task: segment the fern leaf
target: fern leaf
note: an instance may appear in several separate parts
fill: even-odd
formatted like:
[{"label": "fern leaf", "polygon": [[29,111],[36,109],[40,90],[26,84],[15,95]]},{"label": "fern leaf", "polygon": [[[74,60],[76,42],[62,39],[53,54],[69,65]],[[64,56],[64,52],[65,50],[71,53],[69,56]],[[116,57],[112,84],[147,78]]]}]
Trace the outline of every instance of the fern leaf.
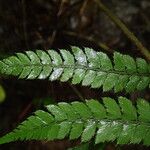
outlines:
[{"label": "fern leaf", "polygon": [[110,59],[105,53],[101,52],[97,52],[90,48],[86,48],[83,50],[77,47],[72,47],[72,53],[68,51],[64,50],[60,50],[60,54],[53,50],[44,51],[38,50],[36,52],[28,51],[24,54],[25,53],[17,53],[16,55],[12,56],[0,61],[0,73],[4,74],[9,75],[19,76],[19,78],[35,79],[35,78],[40,79],[45,79],[47,78],[52,81],[57,80],[64,82],[69,81],[67,80],[72,79],[72,84],[77,84],[81,83],[84,86],[90,86],[93,88],[98,88],[103,87],[103,91],[108,91],[114,89],[115,93],[121,91],[124,89],[128,92],[132,92],[136,90],[142,90],[150,85],[150,66],[144,59],[138,58],[135,60],[130,56],[121,54],[117,52],[114,53],[113,60]]},{"label": "fern leaf", "polygon": [[149,120],[150,112],[150,107],[149,103],[142,99],[138,100],[136,107],[131,103],[131,101],[124,97],[119,97],[117,102],[113,99],[108,97],[104,97],[102,103],[101,103],[96,100],[92,99],[85,102],[87,103],[77,102],[68,103],[62,102],[55,105],[47,105],[47,111],[38,110],[33,115],[23,122],[13,131],[0,138],[0,144],[6,143],[19,140],[48,140],[63,139],[67,137],[71,140],[81,138],[81,142],[87,142],[94,138],[96,144],[107,141],[108,142],[115,141],[119,144],[131,144],[129,143],[137,144],[142,142],[145,145],[149,146],[150,144],[149,135],[150,137],[150,118]]}]

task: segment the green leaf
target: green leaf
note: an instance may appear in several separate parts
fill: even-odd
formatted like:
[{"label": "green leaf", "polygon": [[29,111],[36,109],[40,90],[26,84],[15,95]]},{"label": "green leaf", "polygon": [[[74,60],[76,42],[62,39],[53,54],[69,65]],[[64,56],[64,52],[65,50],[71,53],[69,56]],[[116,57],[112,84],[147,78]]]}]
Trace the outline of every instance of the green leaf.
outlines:
[{"label": "green leaf", "polygon": [[51,64],[51,60],[49,56],[46,52],[39,50],[36,51],[36,52],[40,59],[41,59],[41,63],[45,66],[43,66],[42,71],[39,76],[38,78],[41,79],[47,79],[45,78],[49,77],[50,74],[52,70],[52,67],[48,64]]},{"label": "green leaf", "polygon": [[105,80],[103,86],[103,91],[108,91],[112,89],[115,85],[117,81],[119,76],[117,74],[111,73],[109,74],[108,75]]},{"label": "green leaf", "polygon": [[135,73],[137,71],[136,68],[136,64],[134,60],[131,56],[125,55],[123,57],[124,63],[126,67],[126,71],[130,73]]},{"label": "green leaf", "polygon": [[126,75],[123,75],[119,76],[117,81],[114,87],[114,91],[117,92],[122,91],[124,88],[124,86],[125,88],[127,83],[129,79],[130,78]]},{"label": "green leaf", "polygon": [[12,56],[8,58],[9,62],[8,60],[10,66],[12,67],[12,71],[11,74],[15,76],[18,76],[22,71],[22,66],[19,64],[21,64],[20,60],[16,57],[14,56]]},{"label": "green leaf", "polygon": [[47,106],[48,112],[40,110],[37,111],[23,122],[13,131],[0,138],[0,144],[6,143],[19,140],[23,141],[26,140],[52,140],[63,139],[68,137],[71,140],[81,138],[81,142],[88,142],[92,139],[94,139],[96,144],[103,142],[115,141],[119,144],[131,144],[129,143],[137,144],[143,142],[144,145],[150,145],[150,135],[149,137],[150,129],[150,123],[149,114],[150,110],[149,107],[149,103],[144,100],[139,99],[137,105],[137,109],[133,105],[127,98],[121,97],[118,100],[119,104],[112,98],[107,97],[102,99],[102,103],[95,100],[88,100],[84,103],[80,102],[74,102],[70,104],[63,102],[59,103],[56,105],[51,104]]},{"label": "green leaf", "polygon": [[83,79],[85,75],[86,71],[82,69],[76,69],[74,72],[73,79],[72,80],[72,84],[79,84]]},{"label": "green leaf", "polygon": [[22,72],[21,73],[19,77],[21,79],[25,78],[31,73],[32,69],[30,66],[25,66],[27,67],[24,67]]},{"label": "green leaf", "polygon": [[147,63],[144,59],[138,58],[136,60],[137,64],[137,68],[139,73],[147,73],[148,71],[148,67]]},{"label": "green leaf", "polygon": [[71,132],[70,133],[70,137],[69,137],[71,140],[76,139],[80,137],[82,133],[84,125],[83,122],[79,121],[77,122],[75,122],[72,126]]},{"label": "green leaf", "polygon": [[48,52],[52,59],[52,64],[54,65],[52,74],[51,74],[49,79],[52,81],[53,81],[60,77],[63,71],[62,67],[61,69],[62,61],[62,60],[60,56],[57,52],[53,50],[49,50]]},{"label": "green leaf", "polygon": [[146,132],[147,134],[148,129],[146,125],[138,125],[133,135],[130,140],[130,143],[138,143],[139,144],[142,140],[143,139],[144,139]]},{"label": "green leaf", "polygon": [[57,138],[58,136],[59,131],[60,127],[58,124],[55,124],[48,130],[47,137],[48,140],[53,140]]},{"label": "green leaf", "polygon": [[82,49],[74,46],[71,52],[67,51],[68,50],[63,49],[58,53],[57,51],[51,50],[46,51],[38,50],[36,52],[28,51],[24,54],[25,53],[18,53],[14,55],[0,61],[0,73],[5,75],[9,75],[18,76],[19,78],[36,79],[44,79],[48,78],[52,81],[56,80],[60,80],[61,82],[65,82],[71,79],[72,84],[77,84],[81,83],[84,86],[89,86],[92,88],[98,88],[103,87],[103,91],[109,91],[113,89],[116,93],[124,90],[128,93],[137,90],[142,90],[146,88],[150,85],[150,66],[148,62],[141,58],[137,58],[136,61],[130,56],[121,54],[115,51],[112,61],[106,54],[102,52],[97,52],[90,48],[86,48]]},{"label": "green leaf", "polygon": [[114,122],[109,123],[111,122],[100,122],[97,133],[96,137],[96,141],[94,142],[98,143],[106,141],[114,141],[118,136],[119,138],[119,136],[122,131],[122,127],[121,123],[113,121]]},{"label": "green leaf", "polygon": [[94,80],[96,76],[96,72],[94,71],[90,71],[92,70],[88,71],[87,70],[86,76],[85,74],[84,78],[82,82],[82,85],[85,86],[91,85],[91,84]]},{"label": "green leaf", "polygon": [[140,120],[142,121],[149,122],[150,120],[150,107],[149,103],[142,99],[139,99],[137,103],[138,112],[140,116],[139,117]]},{"label": "green leaf", "polygon": [[72,102],[72,104],[71,102],[72,106],[77,113],[83,118],[88,118],[92,115],[88,108],[84,103],[78,102]]},{"label": "green leaf", "polygon": [[26,78],[29,74],[31,72],[32,68],[29,66],[28,65],[28,64],[32,65],[31,64],[29,57],[22,53],[18,53],[16,54],[20,61],[21,61],[22,65],[23,66],[24,66],[22,71],[19,76],[19,78]]},{"label": "green leaf", "polygon": [[2,74],[5,73],[5,70],[7,66],[4,62],[0,61],[0,71]]},{"label": "green leaf", "polygon": [[40,118],[46,123],[49,124],[54,121],[54,119],[52,115],[48,113],[41,110],[39,110],[35,112],[35,116],[36,115]]},{"label": "green leaf", "polygon": [[106,116],[106,111],[102,104],[101,105],[98,101],[91,99],[93,100],[87,100],[86,103],[90,109],[93,114],[95,118],[100,119],[107,117]]},{"label": "green leaf", "polygon": [[111,61],[108,56],[104,53],[100,52],[97,53],[100,59],[101,64],[101,68],[105,70],[109,70],[113,69],[113,67]]},{"label": "green leaf", "polygon": [[72,111],[72,106],[70,104],[63,102],[62,102],[57,105],[66,113],[68,120],[72,120],[70,121],[75,120],[79,118],[78,114],[74,111]]},{"label": "green leaf", "polygon": [[101,121],[98,127],[98,130],[96,134],[95,144],[96,144],[106,141],[107,137],[109,133],[110,132],[106,129],[109,129],[111,125],[109,122],[105,122]]},{"label": "green leaf", "polygon": [[86,126],[85,125],[85,129],[83,131],[81,139],[82,139],[82,142],[86,142],[90,140],[91,140],[91,138],[95,135],[96,127],[96,122],[92,121],[94,120],[89,120]]},{"label": "green leaf", "polygon": [[143,142],[144,145],[149,146],[150,146],[150,131],[148,130],[145,135]]},{"label": "green leaf", "polygon": [[121,132],[117,141],[117,144],[125,144],[130,142],[136,130],[136,126],[134,125],[124,125],[123,128],[122,132]]},{"label": "green leaf", "polygon": [[16,54],[18,58],[21,62],[22,64],[26,65],[30,64],[30,60],[28,56],[22,53],[16,53]]},{"label": "green leaf", "polygon": [[143,79],[142,77],[137,85],[137,90],[141,90],[146,88],[148,85],[150,80],[149,77],[143,77]]},{"label": "green leaf", "polygon": [[64,69],[64,73],[62,74],[61,81],[64,82],[68,80],[72,77],[74,70],[75,69],[71,67],[69,68],[69,66],[74,66],[74,58],[72,54],[68,51],[64,50],[62,50],[60,51],[64,60],[64,65],[68,65],[68,68],[66,68]]},{"label": "green leaf", "polygon": [[125,69],[125,65],[123,57],[123,55],[117,52],[115,52],[114,55],[114,65],[115,63],[114,69],[118,71],[124,71]]},{"label": "green leaf", "polygon": [[73,46],[72,49],[73,53],[78,64],[80,64],[84,66],[85,65],[87,65],[87,61],[86,56],[82,50],[80,48]]},{"label": "green leaf", "polygon": [[84,49],[89,62],[89,67],[101,67],[101,65],[99,57],[96,52],[97,51],[92,50],[94,49],[88,48],[86,48]]},{"label": "green leaf", "polygon": [[122,131],[122,124],[119,122],[113,121],[111,124],[111,125],[107,132],[108,132],[107,137],[107,139],[105,140],[110,141],[115,141],[116,138],[119,137],[119,136]]},{"label": "green leaf", "polygon": [[129,79],[129,81],[126,86],[126,91],[129,92],[133,92],[136,88],[140,80],[140,78],[141,77],[132,75]]},{"label": "green leaf", "polygon": [[[79,64],[83,66],[86,66],[87,65],[87,61],[86,56],[83,52],[82,50],[77,47],[72,47],[72,50],[74,55],[77,62],[77,64]],[[77,84],[81,82],[83,79],[85,75],[86,71],[85,69],[76,69],[74,74],[72,82],[73,84]]]},{"label": "green leaf", "polygon": [[67,122],[64,122],[60,123],[60,127],[57,137],[59,139],[63,139],[69,134],[71,127],[71,122],[65,121]]},{"label": "green leaf", "polygon": [[93,82],[92,83],[91,87],[94,88],[98,88],[102,86],[105,81],[105,80],[107,76],[108,75],[104,72],[98,72]]},{"label": "green leaf", "polygon": [[120,109],[117,103],[112,99],[108,97],[104,97],[106,98],[103,98],[103,101],[106,108],[107,112],[110,117],[110,118],[114,119],[118,119],[121,118],[121,114]]},{"label": "green leaf", "polygon": [[124,119],[131,120],[136,120],[137,119],[137,115],[135,107],[133,106],[131,101],[124,97],[119,97],[119,102],[123,115],[122,115]]},{"label": "green leaf", "polygon": [[48,105],[47,108],[55,117],[56,120],[61,121],[66,119],[67,118],[66,114],[62,109],[55,105]]},{"label": "green leaf", "polygon": [[[40,63],[40,58],[32,51],[26,51],[27,56],[30,58],[31,62],[32,69],[30,73],[27,78],[29,79],[33,79],[38,77],[42,70],[41,61]],[[34,67],[35,64],[39,64],[35,66]]]}]

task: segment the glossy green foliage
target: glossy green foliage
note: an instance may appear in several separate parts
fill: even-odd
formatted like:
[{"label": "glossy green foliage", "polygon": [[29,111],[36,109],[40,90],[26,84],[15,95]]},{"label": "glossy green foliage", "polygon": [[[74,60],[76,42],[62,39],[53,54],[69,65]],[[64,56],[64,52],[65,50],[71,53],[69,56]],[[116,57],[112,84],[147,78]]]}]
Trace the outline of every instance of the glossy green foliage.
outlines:
[{"label": "glossy green foliage", "polygon": [[44,51],[38,50],[36,52],[28,51],[24,54],[25,53],[18,53],[14,56],[9,57],[1,61],[0,62],[0,73],[7,75],[12,75],[20,77],[18,78],[37,79],[45,79],[47,78],[52,81],[57,80],[64,82],[70,79],[72,80],[72,84],[77,84],[81,83],[84,86],[90,86],[93,88],[98,88],[103,87],[103,91],[108,91],[114,89],[115,93],[121,91],[124,89],[128,92],[132,92],[136,90],[142,90],[150,85],[150,65],[144,59],[138,58],[135,60],[131,57],[127,55],[123,55],[117,52],[114,53],[113,60],[110,59],[105,53],[101,52],[97,52],[90,48],[84,48],[84,50],[77,47],[72,47],[72,53],[68,51],[64,50],[60,50],[60,54],[53,50]]},{"label": "glossy green foliage", "polygon": [[2,144],[18,140],[33,140],[31,139],[40,140],[48,140],[63,139],[67,137],[71,140],[81,138],[81,142],[87,142],[94,138],[96,144],[107,141],[107,142],[111,141],[115,141],[119,144],[141,143],[141,142],[145,145],[150,146],[150,106],[148,102],[142,99],[139,99],[135,107],[130,100],[124,97],[119,97],[117,102],[113,99],[106,97],[101,103],[96,100],[91,99],[86,101],[86,103],[78,102],[67,103],[63,102],[59,103],[56,105],[47,105],[47,111],[38,110],[30,117],[25,121],[20,124],[13,132],[9,133],[1,138],[0,139],[0,144]]}]

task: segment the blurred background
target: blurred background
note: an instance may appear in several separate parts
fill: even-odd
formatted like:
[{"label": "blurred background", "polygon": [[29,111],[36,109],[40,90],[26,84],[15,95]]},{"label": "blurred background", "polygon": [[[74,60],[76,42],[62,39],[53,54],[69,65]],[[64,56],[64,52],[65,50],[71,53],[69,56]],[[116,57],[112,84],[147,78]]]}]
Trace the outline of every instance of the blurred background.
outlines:
[{"label": "blurred background", "polygon": [[[99,8],[97,4],[94,0],[12,0],[0,0],[0,60],[16,52],[23,52],[26,50],[33,50],[40,49],[44,50],[53,49],[59,50],[60,49],[66,49],[70,50],[70,46],[74,45],[81,47],[91,47],[98,51],[102,51],[111,56],[114,50],[118,51],[122,53],[129,54],[134,57],[143,57],[138,49],[109,18]],[[105,96],[116,97],[121,94],[125,96],[124,92],[114,95],[112,90],[108,93],[103,93],[101,89],[92,89],[88,87],[83,87],[80,85],[71,85],[69,82],[65,83],[61,83],[57,81],[51,83],[47,80],[17,80],[17,78],[11,77],[12,78],[0,77],[0,137],[14,128],[34,111],[38,109],[42,109],[45,105],[62,101],[72,102],[76,100],[81,101],[84,99],[96,98],[100,100],[100,97]],[[104,4],[117,15],[140,40],[149,50],[150,48],[150,0],[103,0]],[[48,142],[42,141],[16,142],[0,146],[0,150],[65,150],[78,144],[80,144],[80,139],[75,141],[69,141],[67,139],[60,141]],[[141,145],[117,146],[113,143],[108,144],[106,143],[95,147],[95,149],[104,149],[108,150],[121,149],[134,149],[139,150],[148,148]],[[150,99],[149,91],[146,90],[141,92],[136,92],[131,95],[126,95],[134,101],[138,95],[146,99]]]}]

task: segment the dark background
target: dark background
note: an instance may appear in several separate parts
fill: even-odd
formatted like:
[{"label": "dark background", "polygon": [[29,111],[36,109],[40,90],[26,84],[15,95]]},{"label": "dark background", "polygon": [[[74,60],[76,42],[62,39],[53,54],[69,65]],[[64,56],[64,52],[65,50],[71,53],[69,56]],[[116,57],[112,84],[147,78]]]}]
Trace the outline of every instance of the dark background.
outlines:
[{"label": "dark background", "polygon": [[[4,58],[19,51],[42,49],[42,50],[68,48],[69,50],[71,45],[83,47],[91,47],[98,51],[102,51],[111,56],[114,49],[115,50],[124,53],[129,54],[134,57],[143,57],[137,48],[107,16],[100,10],[95,2],[91,0],[14,0],[0,0],[0,59]],[[134,101],[138,95],[146,99],[150,99],[149,91],[147,90],[140,92],[136,92],[131,95],[125,94],[125,92],[119,93],[115,96],[111,90],[109,93],[103,93],[101,89],[91,89],[88,87],[83,87],[79,85],[74,86],[69,83],[61,83],[58,81],[52,82],[52,83],[46,80],[36,80],[32,81],[28,80],[18,80],[12,77],[10,78],[0,78],[0,83],[6,91],[7,97],[4,103],[0,104],[0,136],[1,136],[10,131],[17,126],[18,123],[22,121],[34,111],[44,106],[45,104],[54,103],[61,101],[68,101],[66,102],[77,100],[95,98],[99,99],[103,96],[108,96],[116,97],[121,94],[131,98]],[[150,49],[150,0],[105,0],[104,2],[115,14],[121,18],[147,48]],[[0,150],[42,150],[62,150],[77,145],[80,141],[70,141],[66,140],[53,142],[36,141],[24,142],[16,142],[0,146]],[[104,145],[104,147],[109,150],[118,149],[149,149],[141,145],[134,145],[117,147],[114,143]],[[110,48],[106,50],[101,47],[101,43],[104,43]]]}]

